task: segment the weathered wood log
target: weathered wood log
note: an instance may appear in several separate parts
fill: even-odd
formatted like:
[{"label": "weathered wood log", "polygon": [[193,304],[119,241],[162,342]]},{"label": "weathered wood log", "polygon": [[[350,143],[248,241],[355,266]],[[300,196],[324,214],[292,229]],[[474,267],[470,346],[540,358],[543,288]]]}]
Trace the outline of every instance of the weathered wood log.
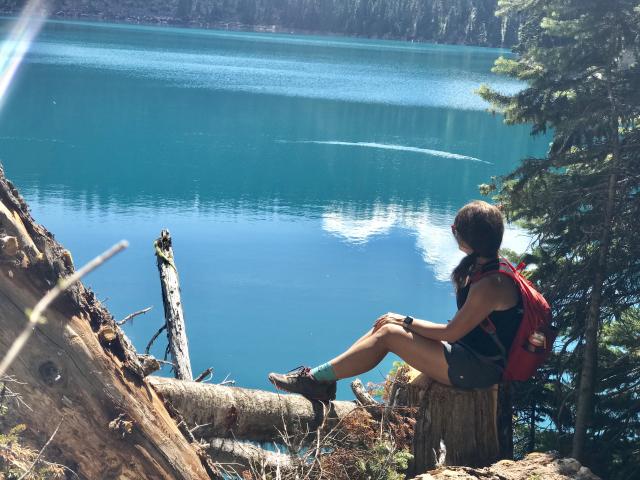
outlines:
[{"label": "weathered wood log", "polygon": [[16,256],[19,250],[19,245],[16,236],[2,236],[0,239],[0,249],[5,256],[10,257]]},{"label": "weathered wood log", "polygon": [[324,427],[329,428],[358,408],[354,402],[340,401],[331,402],[330,408],[324,407],[322,403],[309,401],[300,395],[286,394],[234,387],[183,381],[162,377],[148,377],[149,382],[165,401],[169,401],[181,414],[189,425],[204,425],[195,433],[196,438],[208,441],[215,438],[233,438],[259,441],[278,441],[285,430],[290,434],[314,431],[324,423]]},{"label": "weathered wood log", "polygon": [[360,379],[356,379],[351,383],[351,387],[354,394],[356,398],[362,405],[366,407],[373,406],[379,406],[379,404],[366,390],[363,383]]},{"label": "weathered wood log", "polygon": [[175,377],[182,380],[193,380],[183,311],[178,274],[173,253],[171,236],[168,230],[162,230],[160,236],[154,243],[157,260],[157,265],[160,275],[167,334],[170,352],[173,360]]},{"label": "weathered wood log", "polygon": [[274,472],[278,470],[283,473],[291,469],[294,463],[299,460],[289,454],[266,450],[257,446],[244,442],[237,441],[232,439],[211,439],[204,447],[209,454],[214,457],[224,470],[235,473],[236,475],[241,476],[243,471],[254,469],[259,472]]},{"label": "weathered wood log", "polygon": [[445,445],[446,455],[443,462],[447,465],[464,465],[472,467],[489,465],[497,459],[499,452],[498,433],[496,419],[497,397],[497,388],[493,387],[487,389],[463,390],[440,384],[418,373],[412,378],[408,388],[409,406],[418,407],[413,444],[413,459],[412,472],[415,476],[436,466],[442,441]]},{"label": "weathered wood log", "polygon": [[11,203],[6,203],[0,200],[0,224],[6,236],[15,236],[18,244],[25,253],[27,257],[31,261],[38,261],[42,259],[42,254],[37,247],[26,228],[22,219],[18,211],[11,207]]},{"label": "weathered wood log", "polygon": [[[8,373],[20,381],[11,387],[30,408],[12,404],[10,409],[12,418],[27,425],[30,437],[42,446],[64,416],[59,429],[47,449],[49,459],[66,465],[84,479],[138,479],[143,478],[203,480],[209,478],[192,446],[188,444],[158,397],[141,376],[142,368],[129,342],[115,324],[114,319],[98,301],[93,293],[78,282],[57,299],[45,313],[47,321],[37,326],[25,349],[9,368]],[[17,236],[21,254],[30,261],[26,263],[13,256],[0,255],[0,352],[6,352],[27,321],[25,310],[31,308],[63,276],[68,276],[73,268],[69,253],[53,240],[53,236],[31,218],[26,205],[0,168],[0,200],[4,216],[0,223],[0,235]],[[116,336],[101,342],[97,334],[103,324],[113,328]]]}]

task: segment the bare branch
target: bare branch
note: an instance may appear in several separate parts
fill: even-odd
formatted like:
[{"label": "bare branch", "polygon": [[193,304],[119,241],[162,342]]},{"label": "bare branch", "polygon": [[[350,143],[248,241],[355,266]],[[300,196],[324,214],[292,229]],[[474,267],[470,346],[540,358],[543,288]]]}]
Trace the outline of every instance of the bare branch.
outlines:
[{"label": "bare branch", "polygon": [[128,321],[136,317],[137,316],[145,314],[153,308],[152,306],[146,308],[132,313],[128,315],[121,320],[115,323],[119,326],[123,325]]},{"label": "bare branch", "polygon": [[194,381],[197,382],[204,382],[202,383],[209,381],[213,376],[213,367],[209,367],[206,369],[201,373],[200,373]]},{"label": "bare branch", "polygon": [[354,394],[356,398],[364,407],[380,405],[366,390],[363,383],[360,379],[356,379],[351,383],[351,387]]},{"label": "bare branch", "polygon": [[146,346],[145,353],[149,355],[150,349],[155,341],[158,337],[167,327],[166,322],[154,335]]}]

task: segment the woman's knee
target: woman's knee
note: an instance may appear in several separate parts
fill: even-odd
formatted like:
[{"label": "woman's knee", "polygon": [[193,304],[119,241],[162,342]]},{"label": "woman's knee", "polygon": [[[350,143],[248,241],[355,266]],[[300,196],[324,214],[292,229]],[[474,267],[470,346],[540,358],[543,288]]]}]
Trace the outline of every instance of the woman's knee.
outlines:
[{"label": "woman's knee", "polygon": [[388,349],[391,349],[393,344],[393,340],[397,338],[402,335],[403,337],[406,333],[405,329],[402,326],[394,324],[386,324],[376,331],[375,335],[378,341],[382,344]]}]

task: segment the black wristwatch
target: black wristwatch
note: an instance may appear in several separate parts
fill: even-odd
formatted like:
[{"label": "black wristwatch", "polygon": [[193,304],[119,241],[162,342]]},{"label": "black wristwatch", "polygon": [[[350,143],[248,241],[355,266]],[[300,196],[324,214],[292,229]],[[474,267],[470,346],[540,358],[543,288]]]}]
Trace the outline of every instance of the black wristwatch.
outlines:
[{"label": "black wristwatch", "polygon": [[404,325],[407,327],[411,325],[414,319],[413,317],[409,316],[405,316],[404,320],[403,321]]}]

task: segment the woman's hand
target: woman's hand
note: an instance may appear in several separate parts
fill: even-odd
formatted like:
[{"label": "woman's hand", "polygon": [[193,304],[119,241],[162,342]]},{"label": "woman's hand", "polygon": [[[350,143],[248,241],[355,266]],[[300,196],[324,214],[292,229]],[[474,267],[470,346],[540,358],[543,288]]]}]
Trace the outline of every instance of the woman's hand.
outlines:
[{"label": "woman's hand", "polygon": [[393,324],[401,326],[404,326],[404,322],[405,316],[403,315],[391,312],[388,312],[377,319],[374,324],[373,329],[373,334],[383,326],[387,324]]}]

